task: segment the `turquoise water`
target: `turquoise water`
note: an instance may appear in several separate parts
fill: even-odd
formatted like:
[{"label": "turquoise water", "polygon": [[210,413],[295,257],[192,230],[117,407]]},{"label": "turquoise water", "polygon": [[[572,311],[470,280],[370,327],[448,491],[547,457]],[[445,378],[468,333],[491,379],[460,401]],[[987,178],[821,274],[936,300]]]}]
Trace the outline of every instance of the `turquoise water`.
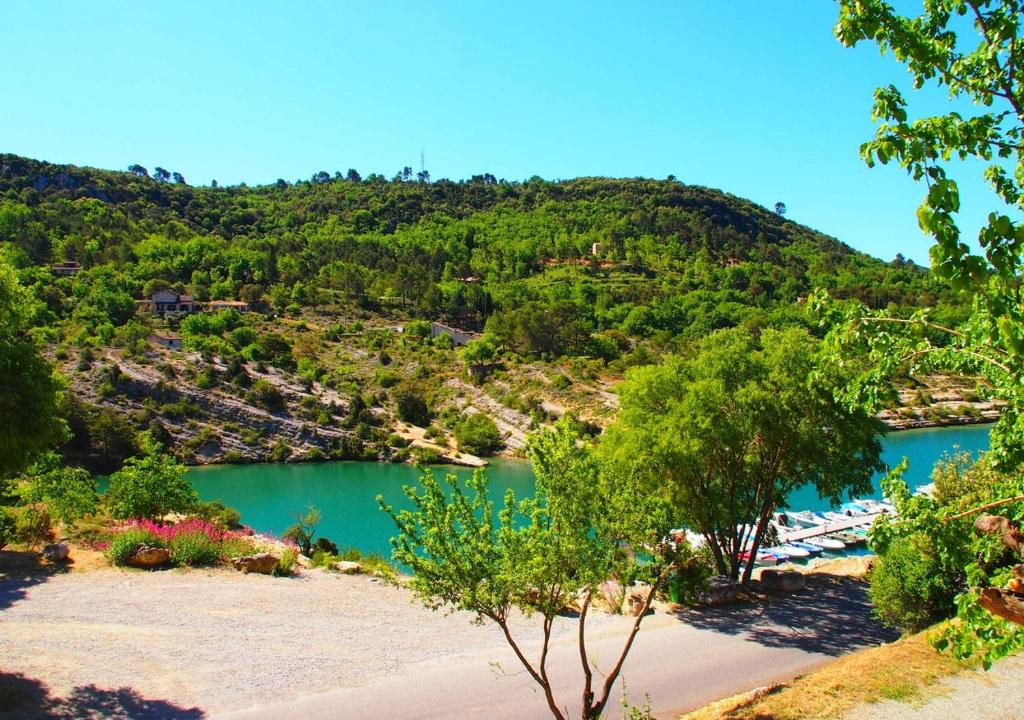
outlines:
[{"label": "turquoise water", "polygon": [[[188,476],[203,500],[219,500],[241,512],[243,522],[259,531],[279,535],[295,521],[295,515],[312,505],[322,510],[322,519],[316,535],[327,537],[342,547],[353,546],[365,552],[378,552],[390,556],[389,540],[396,529],[391,518],[379,509],[375,497],[381,494],[385,502],[397,508],[412,507],[402,492],[403,485],[416,485],[420,472],[408,465],[365,462],[322,463],[210,466],[189,469]],[[520,498],[533,492],[534,480],[529,463],[524,461],[495,459],[488,468],[491,499],[500,504],[506,489],[512,488]],[[472,475],[471,469],[446,466],[432,469],[437,477],[451,472],[464,479]]]},{"label": "turquoise water", "polygon": [[[408,507],[401,486],[417,483],[418,472],[411,466],[358,462],[282,464],[190,468],[188,476],[204,501],[218,499],[240,511],[244,522],[259,531],[279,534],[294,522],[295,515],[310,505],[318,507],[324,515],[317,534],[330,538],[341,546],[354,546],[366,552],[390,553],[389,539],[394,532],[394,525],[387,515],[379,511],[375,498],[379,494],[396,507]],[[972,451],[988,448],[988,428],[983,425],[954,428],[913,430],[890,434],[884,440],[883,459],[893,467],[905,456],[911,460],[906,478],[914,486],[928,483],[932,464],[944,453],[957,448]],[[507,488],[512,488],[519,497],[532,492],[533,479],[529,464],[524,461],[497,459],[488,469],[493,499],[500,500]],[[813,489],[805,488],[794,493],[789,504],[795,509],[824,509],[827,505]],[[446,467],[435,469],[435,473],[453,472],[464,479],[472,473],[467,469]]]},{"label": "turquoise water", "polygon": [[[988,449],[988,424],[959,427],[918,429],[891,433],[884,437],[882,458],[888,467],[895,467],[906,456],[909,462],[905,478],[912,488],[929,483],[932,467],[939,458],[955,449],[973,452]],[[823,510],[828,508],[828,502],[820,499],[812,487],[804,487],[790,495],[789,504],[793,510]],[[875,491],[872,496],[880,499],[879,476],[875,477]]]}]

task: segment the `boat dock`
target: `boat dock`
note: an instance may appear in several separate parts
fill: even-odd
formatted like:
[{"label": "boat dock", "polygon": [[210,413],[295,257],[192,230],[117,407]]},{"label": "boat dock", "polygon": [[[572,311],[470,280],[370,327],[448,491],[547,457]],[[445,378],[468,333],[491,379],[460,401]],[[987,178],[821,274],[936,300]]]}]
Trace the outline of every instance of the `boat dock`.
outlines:
[{"label": "boat dock", "polygon": [[787,533],[780,533],[780,541],[785,542],[800,541],[806,539],[872,524],[877,516],[888,514],[881,511],[853,516],[843,521],[830,522],[823,525],[809,528],[804,528]]}]

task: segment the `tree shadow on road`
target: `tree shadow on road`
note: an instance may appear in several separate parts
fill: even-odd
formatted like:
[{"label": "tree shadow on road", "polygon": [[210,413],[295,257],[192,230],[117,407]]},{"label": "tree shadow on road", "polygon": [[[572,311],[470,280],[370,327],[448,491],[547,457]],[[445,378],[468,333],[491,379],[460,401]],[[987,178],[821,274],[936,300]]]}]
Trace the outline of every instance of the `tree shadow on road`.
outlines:
[{"label": "tree shadow on road", "polygon": [[50,577],[68,572],[71,568],[73,561],[51,563],[41,560],[37,553],[30,551],[22,551],[2,550],[0,554],[0,610],[6,609],[16,602],[25,598],[30,587],[46,582]]},{"label": "tree shadow on road", "polygon": [[872,608],[867,591],[867,583],[851,578],[812,574],[807,577],[807,589],[795,594],[765,593],[764,601],[700,609],[685,607],[675,611],[678,618],[695,627],[736,635],[745,635],[752,642],[771,647],[788,647],[834,656],[897,639],[900,634],[885,627],[871,615]]},{"label": "tree shadow on road", "polygon": [[201,720],[207,714],[199,708],[185,708],[164,700],[144,698],[136,689],[128,687],[105,689],[90,685],[76,687],[67,698],[53,696],[48,686],[40,680],[17,673],[0,672],[0,720],[70,720],[80,718],[90,718],[116,720]]}]

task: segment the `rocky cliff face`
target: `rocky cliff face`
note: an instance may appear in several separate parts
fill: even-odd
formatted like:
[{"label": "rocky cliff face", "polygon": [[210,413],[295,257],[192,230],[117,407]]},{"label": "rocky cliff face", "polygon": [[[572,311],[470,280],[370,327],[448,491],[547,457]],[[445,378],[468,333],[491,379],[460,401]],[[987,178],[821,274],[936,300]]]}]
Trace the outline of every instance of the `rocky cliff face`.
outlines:
[{"label": "rocky cliff face", "polygon": [[341,427],[344,417],[329,415],[331,425],[325,425],[302,417],[302,398],[315,398],[320,406],[341,410],[333,396],[325,401],[316,391],[306,392],[282,378],[253,372],[257,377],[271,377],[284,402],[281,410],[271,411],[246,400],[243,393],[233,393],[221,387],[201,388],[183,378],[167,372],[168,366],[163,364],[163,371],[112,353],[86,370],[64,369],[71,381],[68,391],[85,401],[126,413],[140,428],[160,426],[168,433],[171,446],[185,462],[196,464],[233,462],[297,461],[331,458],[363,457],[363,444],[351,430]]}]

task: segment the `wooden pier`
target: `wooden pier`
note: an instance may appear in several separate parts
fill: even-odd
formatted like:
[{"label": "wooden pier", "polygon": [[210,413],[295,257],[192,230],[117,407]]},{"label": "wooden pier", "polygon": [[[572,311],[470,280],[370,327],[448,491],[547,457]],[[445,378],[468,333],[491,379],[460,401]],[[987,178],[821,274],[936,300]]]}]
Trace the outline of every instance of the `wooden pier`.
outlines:
[{"label": "wooden pier", "polygon": [[849,517],[848,519],[840,521],[830,522],[819,526],[801,529],[786,533],[780,532],[780,539],[783,543],[802,540],[841,531],[848,530],[862,526],[870,526],[879,515],[885,515],[889,513],[874,512]]}]

